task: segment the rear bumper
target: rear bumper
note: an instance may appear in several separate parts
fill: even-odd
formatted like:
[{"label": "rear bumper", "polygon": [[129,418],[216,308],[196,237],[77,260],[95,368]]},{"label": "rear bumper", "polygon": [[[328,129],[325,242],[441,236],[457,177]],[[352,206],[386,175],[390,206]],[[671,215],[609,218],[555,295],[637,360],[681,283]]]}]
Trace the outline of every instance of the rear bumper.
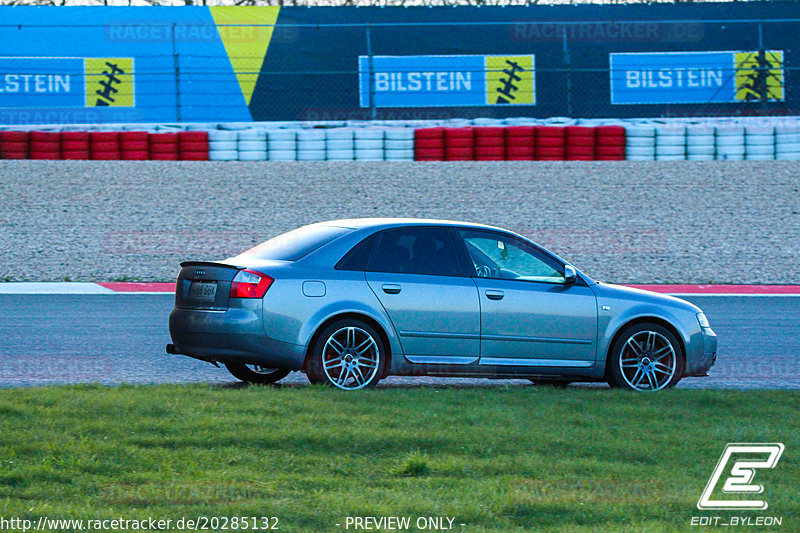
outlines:
[{"label": "rear bumper", "polygon": [[249,302],[242,302],[242,307],[234,307],[221,311],[175,308],[170,315],[169,324],[170,333],[173,343],[173,352],[204,360],[225,363],[237,362],[256,363],[275,368],[298,370],[302,367],[305,356],[305,347],[271,339],[264,334],[261,316],[261,300]]}]

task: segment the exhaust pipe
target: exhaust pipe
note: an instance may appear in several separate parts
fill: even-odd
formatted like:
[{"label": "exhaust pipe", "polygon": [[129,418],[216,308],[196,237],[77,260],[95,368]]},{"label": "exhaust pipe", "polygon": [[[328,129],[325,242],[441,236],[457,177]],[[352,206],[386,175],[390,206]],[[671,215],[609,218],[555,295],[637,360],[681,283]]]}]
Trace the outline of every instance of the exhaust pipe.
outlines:
[{"label": "exhaust pipe", "polygon": [[171,354],[179,354],[181,353],[176,347],[174,344],[171,343],[166,345],[166,353]]}]

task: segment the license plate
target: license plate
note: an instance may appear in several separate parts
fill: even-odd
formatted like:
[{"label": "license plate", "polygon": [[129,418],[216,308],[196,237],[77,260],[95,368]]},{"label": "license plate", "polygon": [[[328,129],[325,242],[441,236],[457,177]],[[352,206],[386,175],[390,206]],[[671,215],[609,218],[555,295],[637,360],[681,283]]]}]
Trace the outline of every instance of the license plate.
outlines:
[{"label": "license plate", "polygon": [[217,285],[216,283],[202,282],[192,282],[190,288],[188,298],[192,299],[207,300],[214,300],[216,295]]}]

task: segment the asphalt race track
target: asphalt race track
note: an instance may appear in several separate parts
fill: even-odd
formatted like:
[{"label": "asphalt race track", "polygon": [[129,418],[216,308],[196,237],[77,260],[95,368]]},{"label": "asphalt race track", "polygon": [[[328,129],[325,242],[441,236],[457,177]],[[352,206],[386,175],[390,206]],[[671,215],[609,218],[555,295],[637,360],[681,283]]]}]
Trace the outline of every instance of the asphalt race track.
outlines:
[{"label": "asphalt race track", "polygon": [[[71,383],[187,383],[196,382],[230,384],[237,382],[225,369],[185,357],[167,355],[163,349],[169,341],[168,317],[173,305],[173,294],[88,295],[84,294],[0,294],[0,387],[30,386]],[[685,298],[700,306],[705,312],[719,337],[718,361],[710,377],[685,379],[678,387],[757,389],[800,389],[800,297],[756,296],[693,296]],[[527,380],[476,380],[429,378],[390,378],[381,382],[382,386],[423,385],[531,385]],[[305,375],[294,373],[280,383],[306,385]]]}]

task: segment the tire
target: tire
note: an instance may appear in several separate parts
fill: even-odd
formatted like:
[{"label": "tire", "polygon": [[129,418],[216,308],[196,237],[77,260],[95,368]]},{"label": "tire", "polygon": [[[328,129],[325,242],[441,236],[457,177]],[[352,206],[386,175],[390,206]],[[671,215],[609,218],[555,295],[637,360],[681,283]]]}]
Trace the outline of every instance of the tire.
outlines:
[{"label": "tire", "polygon": [[281,369],[267,369],[253,364],[249,365],[242,363],[226,363],[225,365],[228,370],[233,376],[242,381],[250,383],[267,384],[272,384],[287,376],[291,370]]},{"label": "tire", "polygon": [[306,372],[310,383],[320,383],[346,390],[352,390],[374,387],[382,377],[386,361],[386,350],[379,334],[372,326],[358,319],[343,319],[334,322],[323,329],[316,338],[310,358],[306,361]]},{"label": "tire", "polygon": [[[610,368],[609,383],[612,387],[617,387],[638,391],[656,391],[666,388],[674,387],[682,377],[685,363],[681,345],[673,334],[663,326],[652,323],[640,323],[626,328],[617,338],[609,354],[607,364]],[[642,368],[649,368],[647,372],[642,372]],[[659,362],[664,369],[658,368]]]}]

